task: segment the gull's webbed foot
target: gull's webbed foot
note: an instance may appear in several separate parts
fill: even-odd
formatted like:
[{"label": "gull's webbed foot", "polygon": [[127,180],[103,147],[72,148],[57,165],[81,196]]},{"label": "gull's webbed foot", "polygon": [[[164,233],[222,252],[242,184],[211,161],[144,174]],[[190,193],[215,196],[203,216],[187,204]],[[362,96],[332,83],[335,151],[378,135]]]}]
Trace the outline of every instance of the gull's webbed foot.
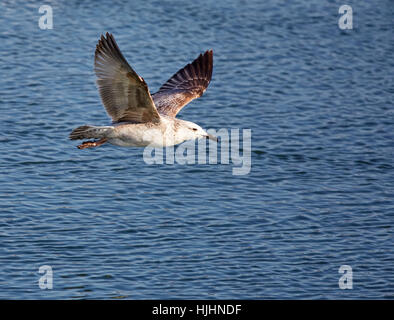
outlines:
[{"label": "gull's webbed foot", "polygon": [[96,141],[86,141],[82,143],[83,144],[77,146],[78,149],[84,149],[89,148],[96,147],[100,146],[106,142],[107,142],[107,139],[103,138],[103,139]]}]

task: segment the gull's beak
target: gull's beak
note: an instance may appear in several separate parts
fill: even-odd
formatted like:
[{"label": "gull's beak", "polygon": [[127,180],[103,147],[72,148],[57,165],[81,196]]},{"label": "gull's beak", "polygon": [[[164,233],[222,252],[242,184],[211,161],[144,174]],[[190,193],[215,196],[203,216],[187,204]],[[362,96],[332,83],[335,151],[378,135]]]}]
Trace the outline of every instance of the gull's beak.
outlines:
[{"label": "gull's beak", "polygon": [[208,134],[206,137],[208,139],[212,140],[216,142],[218,142],[218,138],[212,135]]}]

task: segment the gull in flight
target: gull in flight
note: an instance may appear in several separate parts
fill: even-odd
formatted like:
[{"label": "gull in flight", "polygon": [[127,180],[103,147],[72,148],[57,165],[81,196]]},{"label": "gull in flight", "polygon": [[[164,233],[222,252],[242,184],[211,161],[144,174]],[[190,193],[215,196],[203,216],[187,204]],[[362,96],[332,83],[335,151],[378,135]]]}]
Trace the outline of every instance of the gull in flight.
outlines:
[{"label": "gull in flight", "polygon": [[217,141],[216,137],[210,135],[195,123],[175,118],[177,113],[187,104],[194,99],[200,97],[206,90],[211,80],[213,65],[213,51],[209,50],[177,72],[165,83],[161,87],[158,92],[151,95],[146,82],[130,66],[121,52],[112,34],[106,33],[106,37],[102,35],[96,47],[94,64],[94,68],[97,78],[97,83],[102,102],[108,114],[112,119],[112,126],[98,126],[84,125],[73,130],[70,135],[71,140],[95,139],[91,141],[85,141],[77,148],[82,149],[100,146],[105,143],[127,147],[143,147],[147,146],[158,147],[172,146],[188,140],[205,138]]}]

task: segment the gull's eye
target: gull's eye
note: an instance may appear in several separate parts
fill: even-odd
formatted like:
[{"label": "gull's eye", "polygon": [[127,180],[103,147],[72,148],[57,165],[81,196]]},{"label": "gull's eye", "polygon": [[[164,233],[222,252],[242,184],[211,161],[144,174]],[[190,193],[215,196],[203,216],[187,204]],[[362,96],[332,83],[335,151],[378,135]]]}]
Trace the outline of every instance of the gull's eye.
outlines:
[{"label": "gull's eye", "polygon": [[193,131],[197,131],[197,128],[193,128],[192,127]]}]

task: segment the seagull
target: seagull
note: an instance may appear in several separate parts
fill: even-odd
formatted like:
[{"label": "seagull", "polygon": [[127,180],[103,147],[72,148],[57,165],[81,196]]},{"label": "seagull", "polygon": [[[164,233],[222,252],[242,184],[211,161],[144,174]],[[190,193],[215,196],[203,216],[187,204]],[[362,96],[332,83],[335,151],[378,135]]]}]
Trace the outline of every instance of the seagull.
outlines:
[{"label": "seagull", "polygon": [[79,149],[97,147],[107,143],[124,147],[163,147],[176,145],[185,141],[204,138],[217,141],[217,138],[209,134],[198,125],[192,122],[175,118],[181,109],[190,102],[203,94],[211,81],[213,66],[213,50],[207,50],[204,54],[200,54],[194,61],[178,71],[153,94],[151,94],[145,81],[130,66],[121,52],[112,34],[106,33],[105,38],[102,34],[95,49],[94,68],[97,79],[97,84],[101,99],[107,113],[112,119],[112,124],[108,126],[99,126],[85,125],[75,128],[68,137],[73,140],[95,139],[91,141],[86,141],[79,145]]}]

